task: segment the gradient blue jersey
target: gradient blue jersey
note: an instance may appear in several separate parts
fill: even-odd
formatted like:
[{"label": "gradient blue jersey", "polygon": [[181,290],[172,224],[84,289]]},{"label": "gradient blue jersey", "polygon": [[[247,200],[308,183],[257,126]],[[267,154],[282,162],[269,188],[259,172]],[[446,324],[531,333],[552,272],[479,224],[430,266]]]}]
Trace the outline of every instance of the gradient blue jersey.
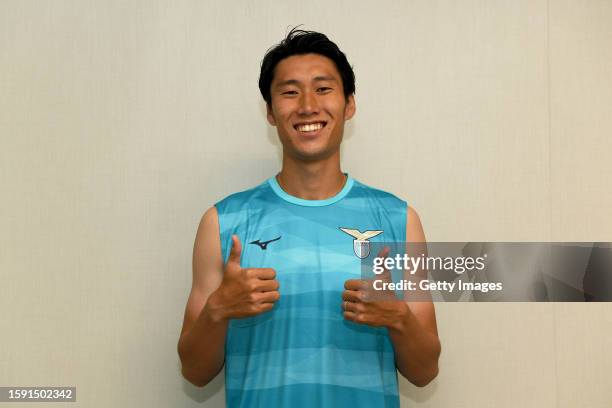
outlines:
[{"label": "gradient blue jersey", "polygon": [[348,407],[352,408],[399,407],[398,384],[393,348],[386,328],[375,328],[346,321],[343,317],[341,294],[346,280],[361,278],[361,261],[353,244],[354,238],[339,228],[347,228],[362,231],[383,230],[371,242],[405,242],[407,204],[393,195],[367,186],[348,176],[344,187],[336,196],[323,200],[305,200],[290,195],[283,191],[274,177],[252,189],[231,195],[216,204],[219,219],[222,254],[226,263],[231,247],[231,234],[237,234],[242,242],[241,267],[274,267],[280,286],[280,299],[271,311],[250,318],[230,320],[225,347],[225,375],[227,407]]}]

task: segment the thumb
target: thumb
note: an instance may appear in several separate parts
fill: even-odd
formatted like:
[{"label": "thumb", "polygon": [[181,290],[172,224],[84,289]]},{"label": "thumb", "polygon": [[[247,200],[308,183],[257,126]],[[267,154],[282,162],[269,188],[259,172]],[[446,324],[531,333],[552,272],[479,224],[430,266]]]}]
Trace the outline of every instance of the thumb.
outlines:
[{"label": "thumb", "polygon": [[[386,268],[385,263],[383,260],[382,267],[383,265],[383,272],[379,275],[382,280],[386,282],[391,282],[391,275],[389,269]],[[385,246],[379,251],[377,256],[378,258],[382,258],[384,260],[388,257],[390,250],[389,246]]]},{"label": "thumb", "polygon": [[[383,271],[379,276],[379,277],[383,282],[388,283],[392,283],[393,281],[392,275],[390,270],[384,266],[384,262],[383,264]],[[390,248],[385,246],[386,247],[382,248],[378,254],[378,257],[385,259],[387,258],[390,252]],[[394,293],[393,292],[393,291],[387,288],[387,289],[383,291],[383,293],[388,294]]]},{"label": "thumb", "polygon": [[227,263],[229,264],[231,263],[235,264],[239,267],[240,267],[241,257],[242,246],[239,237],[236,235],[232,235],[232,245],[228,259]]},{"label": "thumb", "polygon": [[381,280],[382,279],[385,282],[389,283],[393,282],[392,276],[390,270],[386,268],[384,268],[384,272],[379,275]]},{"label": "thumb", "polygon": [[386,258],[390,252],[390,248],[388,246],[384,246],[384,247],[380,249],[377,255],[377,257],[382,258]]}]

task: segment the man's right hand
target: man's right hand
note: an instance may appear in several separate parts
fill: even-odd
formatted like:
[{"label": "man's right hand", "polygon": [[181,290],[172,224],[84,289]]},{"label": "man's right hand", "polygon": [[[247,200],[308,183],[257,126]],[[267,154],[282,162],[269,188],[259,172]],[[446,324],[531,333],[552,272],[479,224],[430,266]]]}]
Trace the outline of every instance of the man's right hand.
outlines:
[{"label": "man's right hand", "polygon": [[242,247],[238,236],[233,235],[231,252],[224,267],[223,279],[219,287],[211,294],[205,307],[212,318],[217,321],[254,316],[271,310],[275,302],[280,298],[279,287],[275,270],[271,268],[242,268],[240,264]]}]

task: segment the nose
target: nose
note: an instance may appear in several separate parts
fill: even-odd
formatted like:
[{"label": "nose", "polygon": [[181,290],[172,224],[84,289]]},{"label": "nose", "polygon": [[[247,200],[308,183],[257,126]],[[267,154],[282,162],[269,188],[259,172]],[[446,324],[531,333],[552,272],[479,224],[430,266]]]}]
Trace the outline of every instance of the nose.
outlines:
[{"label": "nose", "polygon": [[315,94],[311,92],[308,91],[304,92],[303,91],[300,101],[298,113],[301,115],[309,115],[318,113],[319,109],[318,101]]}]

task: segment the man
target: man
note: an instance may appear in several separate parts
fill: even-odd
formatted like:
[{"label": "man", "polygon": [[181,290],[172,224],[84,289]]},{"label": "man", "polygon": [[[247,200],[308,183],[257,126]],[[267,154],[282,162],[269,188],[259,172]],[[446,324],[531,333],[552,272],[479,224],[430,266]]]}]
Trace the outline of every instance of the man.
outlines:
[{"label": "man", "polygon": [[344,54],[324,34],[293,29],[283,41],[267,53],[262,63],[259,87],[267,106],[267,119],[277,130],[283,149],[283,161],[280,173],[254,188],[225,198],[204,214],[196,236],[193,260],[193,286],[188,301],[178,348],[184,377],[196,386],[203,386],[213,379],[224,365],[227,403],[230,407],[399,407],[397,370],[416,386],[425,386],[437,375],[440,350],[433,304],[429,301],[374,301],[365,296],[368,281],[360,279],[361,260],[368,242],[424,242],[425,238],[417,213],[395,196],[366,186],[340,170],[340,149],[345,121],[351,119],[356,110],[354,98],[354,74]]}]

